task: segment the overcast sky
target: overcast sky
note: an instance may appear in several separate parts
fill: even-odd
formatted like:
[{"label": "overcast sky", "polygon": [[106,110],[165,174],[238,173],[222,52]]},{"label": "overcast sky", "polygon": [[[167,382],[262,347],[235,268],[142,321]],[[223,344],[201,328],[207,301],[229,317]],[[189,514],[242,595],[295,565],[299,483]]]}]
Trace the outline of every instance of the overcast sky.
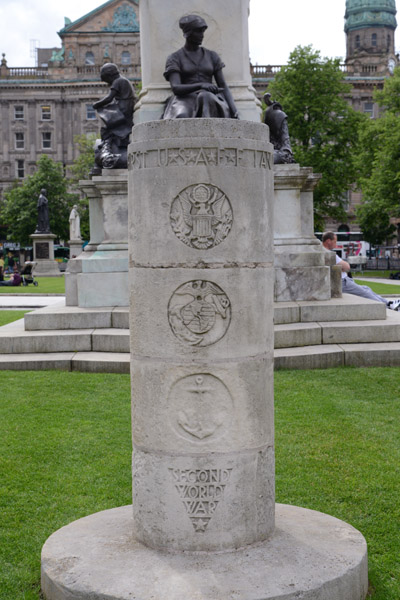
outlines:
[{"label": "overcast sky", "polygon": [[[344,16],[346,0],[281,0],[251,0],[249,28],[250,32],[250,57],[253,64],[284,64],[295,46],[312,44],[314,48],[320,50],[323,56],[344,58],[345,52]],[[64,16],[74,21],[102,4],[102,0],[69,0],[65,2],[50,0],[0,0],[0,53],[5,53],[9,67],[35,66],[30,50],[30,40],[38,40],[40,47],[60,46],[60,39],[57,33],[64,25]]]}]

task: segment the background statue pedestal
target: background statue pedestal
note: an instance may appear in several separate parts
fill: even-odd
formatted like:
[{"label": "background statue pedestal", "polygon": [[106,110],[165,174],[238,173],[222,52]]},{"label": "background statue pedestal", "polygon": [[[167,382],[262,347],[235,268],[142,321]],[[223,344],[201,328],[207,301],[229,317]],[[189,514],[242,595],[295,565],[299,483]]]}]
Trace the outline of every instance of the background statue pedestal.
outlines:
[{"label": "background statue pedestal", "polygon": [[274,299],[279,302],[290,301],[327,300],[331,299],[330,269],[325,264],[325,257],[326,253],[321,243],[314,235],[313,218],[313,190],[321,176],[313,173],[311,168],[301,168],[298,164],[274,165],[274,252],[275,284]]},{"label": "background statue pedestal", "polygon": [[82,240],[69,240],[70,255],[70,259],[75,258],[77,258],[81,253],[83,251],[82,246]]},{"label": "background statue pedestal", "polygon": [[70,259],[66,273],[66,305],[71,306],[89,307],[120,306],[127,306],[129,302],[128,297],[128,214],[127,191],[127,169],[102,170],[102,176],[96,176],[89,180],[80,182],[81,189],[89,197],[90,225],[90,242],[75,259]]},{"label": "background statue pedestal", "polygon": [[54,258],[54,240],[57,236],[51,233],[35,233],[30,235],[33,246],[33,261],[36,263],[33,271],[35,276],[61,276],[57,261]]}]

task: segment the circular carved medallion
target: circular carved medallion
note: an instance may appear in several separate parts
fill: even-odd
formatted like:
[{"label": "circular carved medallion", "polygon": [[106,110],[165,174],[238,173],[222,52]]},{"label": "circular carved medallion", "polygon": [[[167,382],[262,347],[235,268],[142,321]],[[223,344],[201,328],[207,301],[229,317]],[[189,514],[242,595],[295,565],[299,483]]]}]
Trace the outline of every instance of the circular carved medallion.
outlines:
[{"label": "circular carved medallion", "polygon": [[227,236],[232,227],[233,215],[231,205],[226,195],[216,186],[201,183],[189,186],[182,190],[172,201],[170,213],[170,223],[175,234],[184,244],[197,249],[207,249],[212,248],[222,242]]},{"label": "circular carved medallion", "polygon": [[200,373],[184,377],[176,382],[172,387],[169,394],[170,420],[172,426],[176,433],[192,441],[200,441],[221,435],[229,425],[233,408],[233,401],[227,388],[221,380],[211,374]]},{"label": "circular carved medallion", "polygon": [[179,286],[170,299],[168,307],[168,315],[169,323],[173,332],[178,339],[193,346],[203,347],[213,344],[224,336],[229,326],[231,317],[231,304],[225,292],[216,284],[206,280],[194,280]]}]

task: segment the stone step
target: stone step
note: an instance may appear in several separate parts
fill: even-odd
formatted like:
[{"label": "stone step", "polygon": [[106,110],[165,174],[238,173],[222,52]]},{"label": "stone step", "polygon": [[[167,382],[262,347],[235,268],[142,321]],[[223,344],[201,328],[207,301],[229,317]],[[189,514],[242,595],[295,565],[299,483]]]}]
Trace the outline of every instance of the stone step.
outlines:
[{"label": "stone step", "polygon": [[[0,354],[40,353],[55,352],[91,352],[104,352],[129,353],[129,330],[115,327],[92,329],[53,330],[29,331],[24,330],[23,319],[0,329]],[[388,342],[400,342],[400,313],[392,311],[387,311],[387,319],[370,321],[340,321],[313,323],[292,323],[275,325],[275,349],[336,344],[377,343]]]},{"label": "stone step", "polygon": [[25,329],[29,331],[60,330],[112,328],[129,328],[129,309],[126,307],[114,307],[92,308],[87,309],[74,306],[64,306],[60,307],[46,307],[26,314],[24,318],[25,322]]},{"label": "stone step", "polygon": [[[340,344],[309,346],[294,348],[284,348],[275,350],[275,370],[292,369],[321,369],[345,366],[362,367],[400,366],[400,342],[390,342],[386,343]],[[87,372],[118,373],[129,373],[130,367],[130,357],[129,353],[101,352],[58,352],[60,353],[0,354],[0,370],[61,370]]]},{"label": "stone step", "polygon": [[63,352],[92,351],[92,336],[93,330],[88,329],[60,330],[26,331],[24,328],[24,323],[22,319],[0,328],[0,354],[57,353]]},{"label": "stone step", "polygon": [[386,320],[340,321],[309,323],[299,323],[279,324],[274,326],[275,336],[275,349],[316,345],[365,343],[394,342],[400,341],[400,313],[388,310]]},{"label": "stone step", "polygon": [[299,322],[308,323],[316,322],[347,321],[360,321],[385,320],[388,312],[384,303],[373,301],[348,294],[344,294],[342,298],[333,299],[326,301],[292,302],[285,302],[275,303],[274,308],[274,324],[286,324]]},{"label": "stone step", "polygon": [[[274,303],[274,318],[275,324],[286,324],[300,322],[309,323],[316,322],[376,320],[385,320],[387,311],[384,304],[345,294],[343,298],[326,301],[300,302],[290,302]],[[124,329],[129,327],[129,309],[125,307],[108,307],[87,309],[73,306],[63,306],[61,307],[49,307],[40,309],[25,315],[25,328],[30,331],[49,330],[115,328]]]},{"label": "stone step", "polygon": [[288,369],[303,369],[301,370],[331,368],[343,366],[364,367],[400,366],[400,342],[390,342],[388,343],[336,344],[311,346],[295,348],[287,348],[277,349],[274,351],[275,363],[275,370]]},{"label": "stone step", "polygon": [[129,373],[130,369],[130,357],[129,353],[67,352],[54,353],[50,352],[49,353],[13,354],[0,354],[0,370],[58,370],[88,372],[111,373]]}]

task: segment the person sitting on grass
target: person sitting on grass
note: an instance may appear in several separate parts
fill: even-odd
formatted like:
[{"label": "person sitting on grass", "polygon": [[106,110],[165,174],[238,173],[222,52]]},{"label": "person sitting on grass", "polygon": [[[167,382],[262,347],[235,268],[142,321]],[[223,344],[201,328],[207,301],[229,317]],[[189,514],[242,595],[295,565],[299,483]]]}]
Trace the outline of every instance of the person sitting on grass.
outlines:
[{"label": "person sitting on grass", "polygon": [[0,281],[0,286],[18,286],[21,284],[22,280],[20,273],[19,273],[17,264],[13,264],[13,273],[8,281]]}]

